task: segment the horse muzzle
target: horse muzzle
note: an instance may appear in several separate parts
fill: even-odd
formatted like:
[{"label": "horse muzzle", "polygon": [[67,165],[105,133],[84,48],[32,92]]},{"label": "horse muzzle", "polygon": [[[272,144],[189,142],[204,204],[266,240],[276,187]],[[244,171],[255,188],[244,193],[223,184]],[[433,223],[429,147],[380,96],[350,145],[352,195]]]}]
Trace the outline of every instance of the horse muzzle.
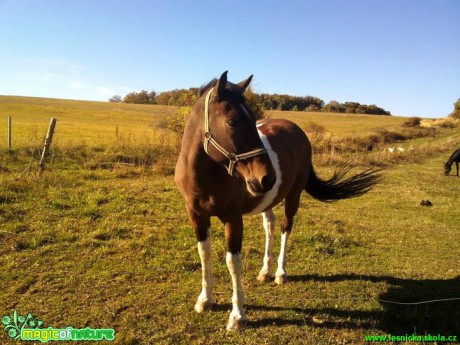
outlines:
[{"label": "horse muzzle", "polygon": [[276,181],[276,175],[274,174],[268,174],[263,176],[260,180],[256,179],[248,179],[246,180],[247,188],[250,193],[255,196],[265,193],[271,190],[274,185]]}]

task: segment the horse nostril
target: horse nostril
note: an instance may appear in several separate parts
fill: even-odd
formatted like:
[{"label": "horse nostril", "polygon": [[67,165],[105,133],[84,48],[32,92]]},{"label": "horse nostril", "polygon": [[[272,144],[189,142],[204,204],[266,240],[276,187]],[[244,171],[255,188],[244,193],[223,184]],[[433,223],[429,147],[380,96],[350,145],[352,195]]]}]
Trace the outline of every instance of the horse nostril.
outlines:
[{"label": "horse nostril", "polygon": [[262,177],[260,184],[264,191],[269,191],[273,186],[276,180],[276,179],[274,176],[266,175]]}]

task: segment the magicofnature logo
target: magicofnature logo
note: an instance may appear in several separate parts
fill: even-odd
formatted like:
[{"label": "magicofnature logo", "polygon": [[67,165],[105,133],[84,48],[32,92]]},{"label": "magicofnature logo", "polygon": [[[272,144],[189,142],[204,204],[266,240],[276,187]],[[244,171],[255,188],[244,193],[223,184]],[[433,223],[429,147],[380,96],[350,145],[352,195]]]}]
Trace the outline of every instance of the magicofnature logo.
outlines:
[{"label": "magicofnature logo", "polygon": [[12,317],[6,315],[2,317],[2,323],[4,326],[4,331],[7,332],[8,336],[14,340],[35,341],[47,342],[50,341],[99,341],[104,340],[113,341],[115,338],[115,329],[93,329],[89,327],[78,329],[69,326],[63,329],[51,327],[45,328],[39,328],[43,325],[43,321],[37,319],[29,312],[27,316],[19,315],[15,309]]}]

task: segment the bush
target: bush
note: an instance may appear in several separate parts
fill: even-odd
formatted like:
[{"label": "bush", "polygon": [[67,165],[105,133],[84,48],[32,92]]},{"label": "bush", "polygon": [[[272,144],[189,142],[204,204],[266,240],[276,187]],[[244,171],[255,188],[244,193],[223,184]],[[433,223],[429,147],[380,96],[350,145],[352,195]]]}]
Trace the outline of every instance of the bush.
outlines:
[{"label": "bush", "polygon": [[166,128],[171,131],[179,135],[183,135],[187,119],[193,107],[189,106],[185,106],[187,107],[182,107],[178,108],[176,114],[167,117],[166,122]]},{"label": "bush", "polygon": [[453,118],[460,119],[460,97],[454,104],[454,110],[449,116]]},{"label": "bush", "polygon": [[[458,120],[457,121],[453,120],[446,119],[445,121],[441,121],[439,124],[439,127],[446,128],[456,128]],[[459,118],[460,120],[460,117]]]},{"label": "bush", "polygon": [[378,129],[377,132],[378,136],[382,139],[380,141],[383,143],[391,143],[408,139],[407,136],[400,132],[388,131],[390,130],[384,129]]},{"label": "bush", "polygon": [[420,126],[422,119],[419,117],[410,117],[412,118],[408,118],[402,125],[404,127],[420,127]]}]

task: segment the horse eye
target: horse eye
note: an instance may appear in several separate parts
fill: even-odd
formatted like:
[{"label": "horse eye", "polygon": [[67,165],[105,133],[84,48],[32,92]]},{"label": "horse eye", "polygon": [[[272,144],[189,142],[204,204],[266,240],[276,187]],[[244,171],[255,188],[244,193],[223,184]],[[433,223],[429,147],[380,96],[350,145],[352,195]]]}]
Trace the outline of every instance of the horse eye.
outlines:
[{"label": "horse eye", "polygon": [[232,127],[236,126],[237,122],[237,120],[235,119],[230,119],[226,121],[228,125]]}]

